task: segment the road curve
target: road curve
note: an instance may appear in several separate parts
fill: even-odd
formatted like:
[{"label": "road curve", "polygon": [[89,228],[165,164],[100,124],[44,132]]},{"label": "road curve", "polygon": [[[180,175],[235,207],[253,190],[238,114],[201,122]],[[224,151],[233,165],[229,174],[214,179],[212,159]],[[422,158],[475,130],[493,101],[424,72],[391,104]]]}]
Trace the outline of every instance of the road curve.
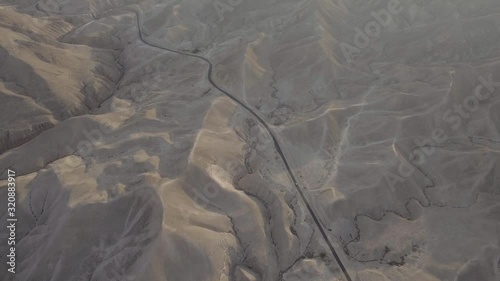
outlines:
[{"label": "road curve", "polygon": [[[280,156],[295,187],[301,199],[306,206],[309,212],[333,256],[342,271],[344,276],[347,281],[352,281],[350,276],[333,245],[326,233],[315,212],[305,195],[296,178],[287,160],[274,132],[269,126],[254,110],[234,96],[223,89],[214,82],[212,77],[213,71],[213,65],[211,61],[205,57],[168,48],[156,44],[152,42],[147,41],[143,34],[140,13],[136,10],[129,8],[120,7],[107,10],[105,13],[117,10],[122,10],[131,12],[135,14],[140,40],[145,44],[155,48],[185,56],[197,58],[206,62],[208,66],[207,79],[211,85],[249,112],[252,115],[263,125],[265,129],[272,139],[276,150]],[[34,6],[38,10],[49,15],[53,15],[68,16],[65,14],[52,13],[52,12],[43,10],[38,3]],[[95,15],[90,13],[84,13],[80,14],[70,14],[69,16],[84,15]]]}]

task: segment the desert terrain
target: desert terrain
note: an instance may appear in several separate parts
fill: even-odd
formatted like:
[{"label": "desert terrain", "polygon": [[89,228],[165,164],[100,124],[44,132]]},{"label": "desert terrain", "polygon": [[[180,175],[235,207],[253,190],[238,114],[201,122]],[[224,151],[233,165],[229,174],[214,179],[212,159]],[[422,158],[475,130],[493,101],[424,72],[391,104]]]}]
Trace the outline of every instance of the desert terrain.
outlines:
[{"label": "desert terrain", "polygon": [[[12,281],[472,281],[500,281],[500,41],[500,2],[495,0],[38,0],[0,0],[0,280]],[[9,171],[16,171],[16,274],[9,272],[8,218]]]}]

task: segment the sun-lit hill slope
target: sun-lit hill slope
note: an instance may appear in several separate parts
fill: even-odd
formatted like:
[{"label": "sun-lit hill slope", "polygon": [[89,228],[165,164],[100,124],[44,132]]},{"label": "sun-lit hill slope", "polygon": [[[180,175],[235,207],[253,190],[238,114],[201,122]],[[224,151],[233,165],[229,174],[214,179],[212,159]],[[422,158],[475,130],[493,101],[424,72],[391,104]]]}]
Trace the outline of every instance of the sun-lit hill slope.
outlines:
[{"label": "sun-lit hill slope", "polygon": [[0,68],[1,99],[0,112],[2,112],[0,138],[0,152],[21,145],[43,131],[70,117],[85,114],[90,112],[112,95],[113,90],[121,75],[120,66],[116,63],[117,52],[107,49],[99,49],[86,46],[61,43],[58,39],[76,27],[58,18],[34,19],[27,15],[17,13],[4,7],[0,11],[0,27],[2,34],[0,41],[0,54],[2,61]]}]

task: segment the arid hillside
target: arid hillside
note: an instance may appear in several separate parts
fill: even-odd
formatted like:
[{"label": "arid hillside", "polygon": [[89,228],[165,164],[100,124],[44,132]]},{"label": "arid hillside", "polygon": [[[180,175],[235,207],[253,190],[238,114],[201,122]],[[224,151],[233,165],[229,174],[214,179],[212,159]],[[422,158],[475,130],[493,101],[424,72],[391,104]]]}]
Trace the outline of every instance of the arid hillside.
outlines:
[{"label": "arid hillside", "polygon": [[9,169],[16,173],[16,274],[8,273],[8,232],[0,232],[0,280],[13,281],[470,281],[500,281],[500,48],[500,2],[496,0],[45,0],[0,1],[0,228],[7,229]]}]

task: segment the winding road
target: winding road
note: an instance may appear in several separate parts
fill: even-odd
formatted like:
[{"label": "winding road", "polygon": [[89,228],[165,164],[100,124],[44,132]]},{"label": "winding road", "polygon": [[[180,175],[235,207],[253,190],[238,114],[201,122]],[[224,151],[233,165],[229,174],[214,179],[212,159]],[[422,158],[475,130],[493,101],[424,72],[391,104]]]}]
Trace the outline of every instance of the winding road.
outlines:
[{"label": "winding road", "polygon": [[[143,43],[152,47],[173,53],[199,59],[207,63],[208,67],[207,78],[210,84],[247,111],[252,115],[260,122],[272,139],[276,150],[280,156],[293,183],[301,199],[306,206],[309,212],[334,258],[342,271],[344,276],[347,281],[352,281],[350,276],[321,223],[299,184],[291,168],[279,143],[277,136],[267,123],[252,109],[247,105],[236,97],[226,91],[216,84],[212,78],[213,70],[213,65],[210,60],[202,56],[167,48],[148,41],[144,36],[141,24],[141,17],[139,11],[129,8],[120,7],[118,8],[113,8],[104,12],[107,13],[120,10],[131,12],[135,14],[140,39]],[[69,16],[86,15],[92,15],[95,19],[95,15],[91,13],[71,14],[60,14],[44,10],[36,3],[35,8],[39,11],[49,15]]]}]

